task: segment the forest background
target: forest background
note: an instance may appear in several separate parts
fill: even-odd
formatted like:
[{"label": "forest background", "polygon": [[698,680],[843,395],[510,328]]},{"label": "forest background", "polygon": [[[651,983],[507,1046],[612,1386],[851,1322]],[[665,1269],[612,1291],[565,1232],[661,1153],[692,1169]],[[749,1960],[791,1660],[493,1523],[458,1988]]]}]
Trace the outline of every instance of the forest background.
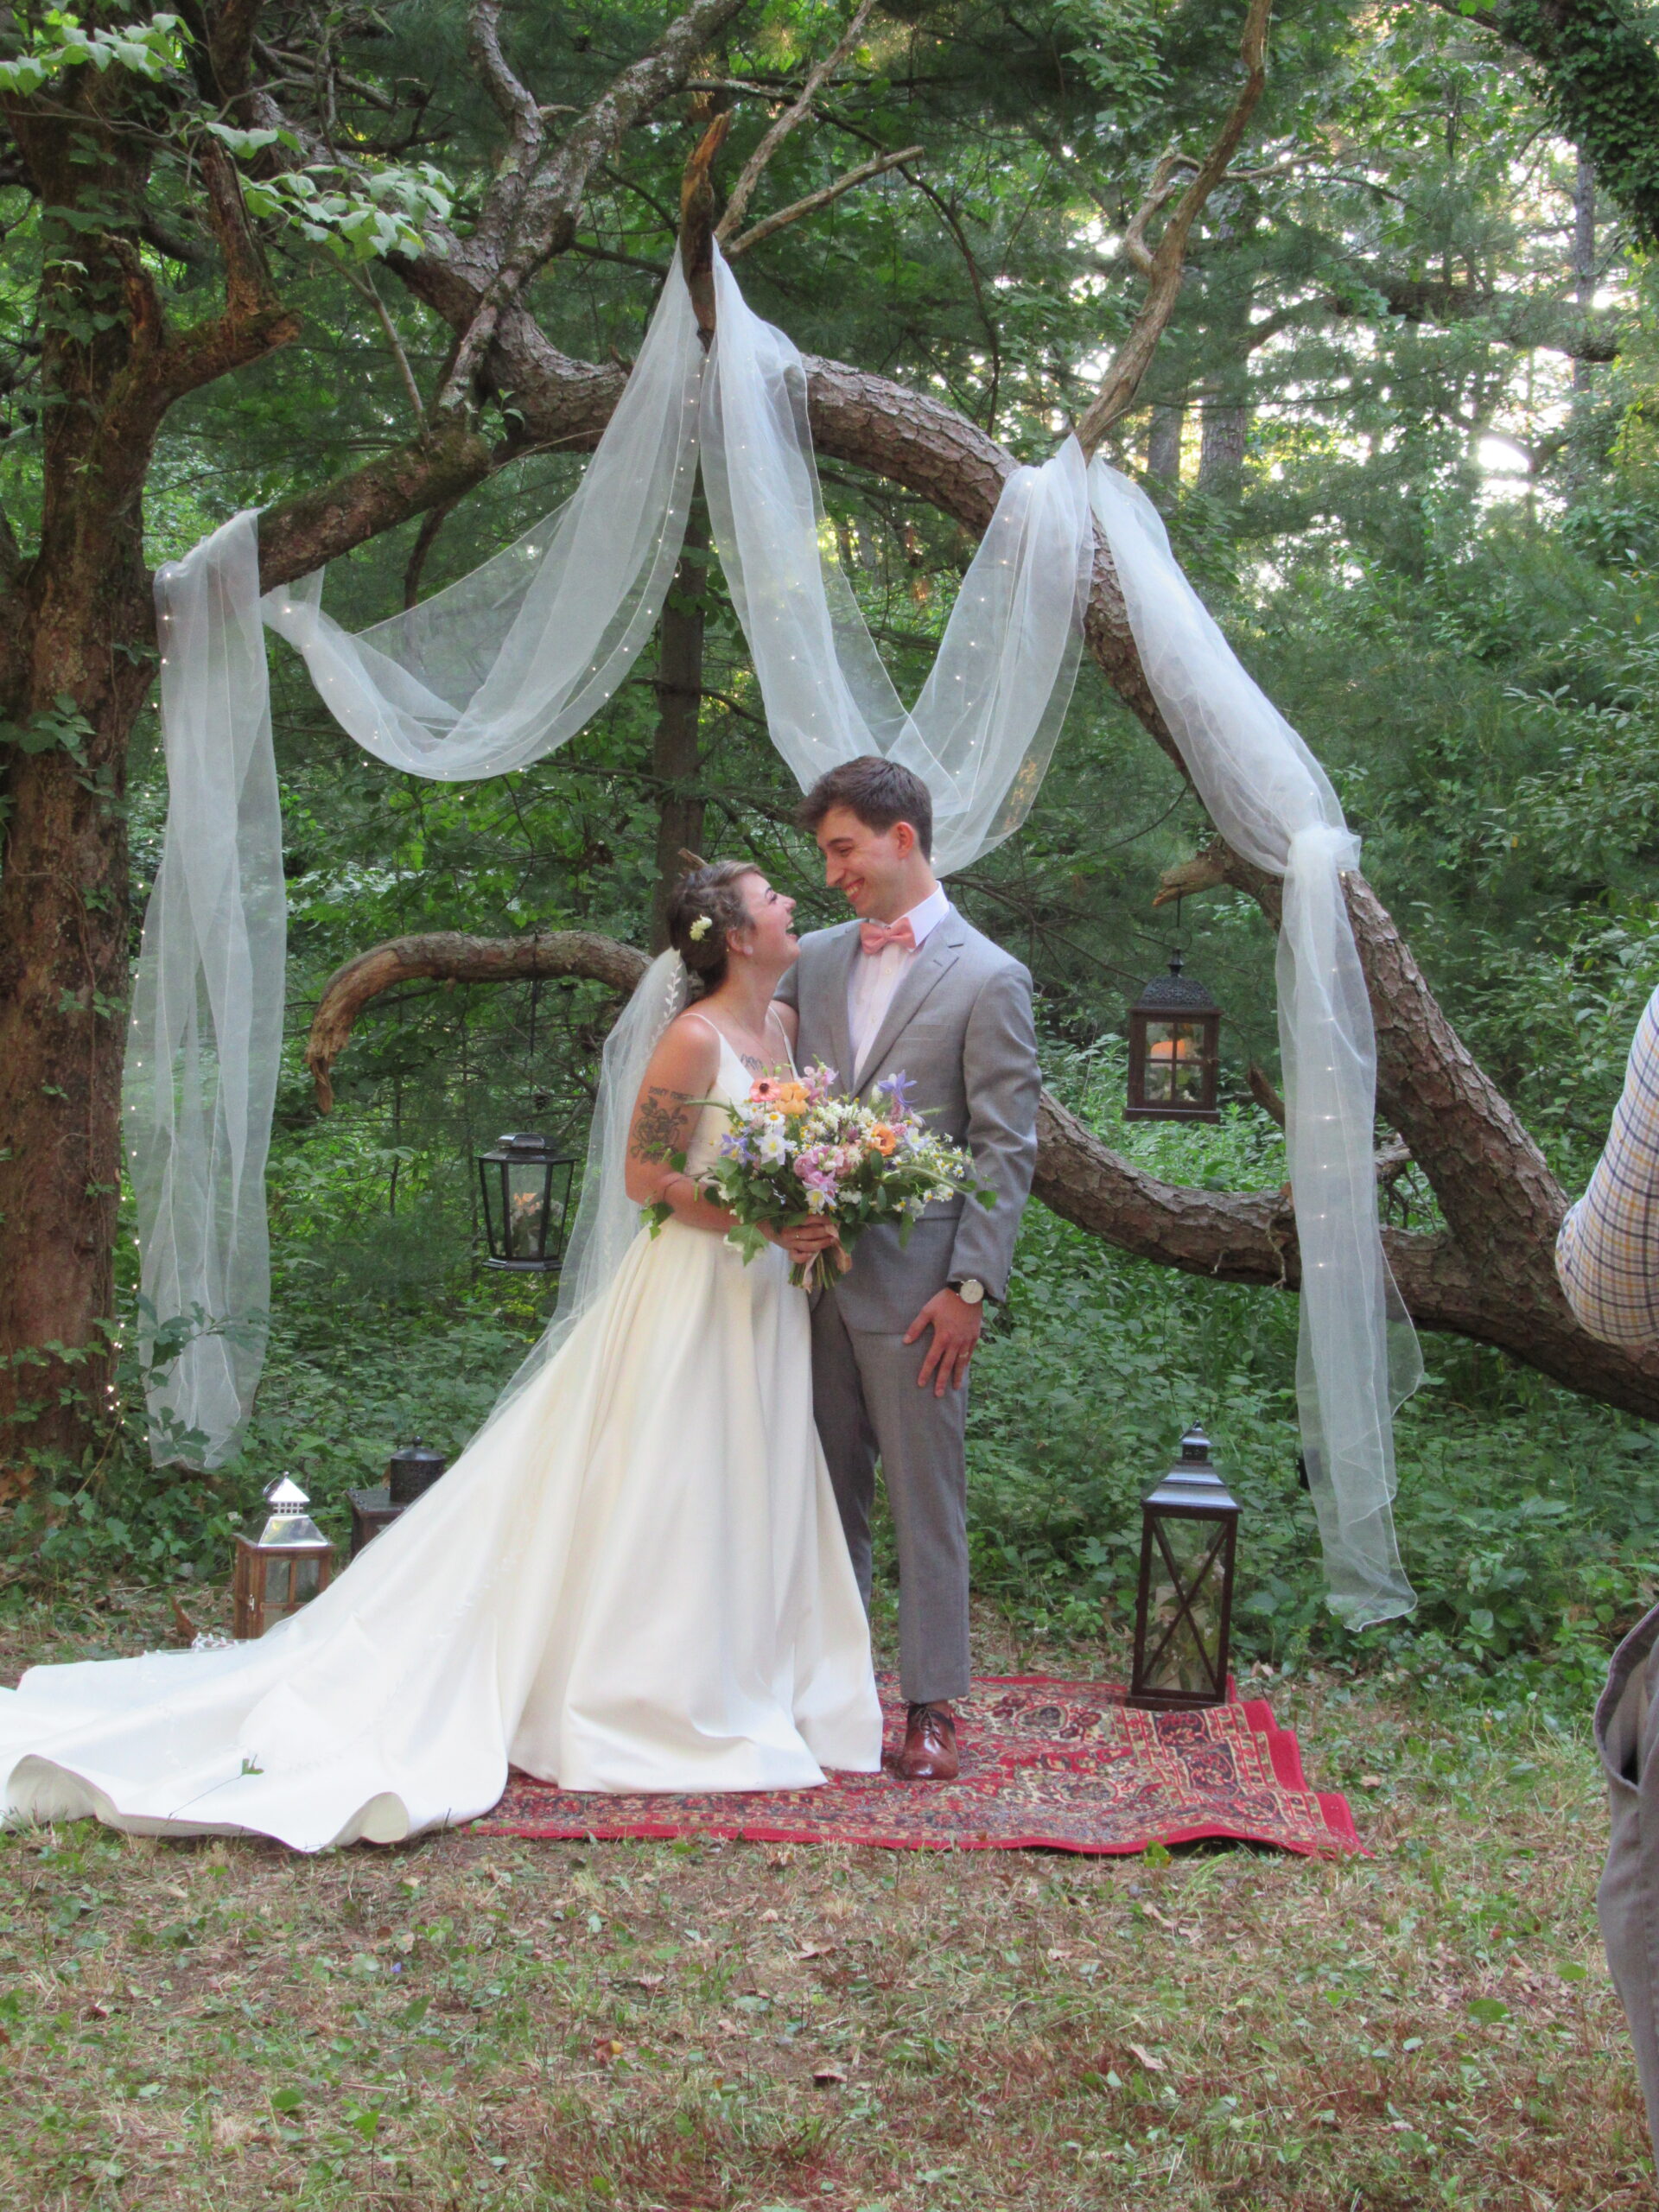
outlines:
[{"label": "forest background", "polygon": [[[1292,3],[1275,17],[1268,83],[1239,163],[1199,216],[1173,321],[1110,450],[1154,492],[1187,568],[1251,669],[1331,771],[1378,889],[1459,1030],[1575,1193],[1599,1149],[1637,1012],[1659,978],[1659,461],[1651,410],[1659,358],[1640,192],[1564,134],[1560,95],[1503,19],[1429,7]],[[690,749],[664,756],[665,671],[649,654],[602,715],[552,759],[491,784],[447,787],[389,772],[344,739],[284,649],[271,646],[290,914],[288,1052],[269,1179],[275,1267],[270,1359],[245,1451],[217,1475],[149,1467],[136,1358],[120,1369],[121,1416],[92,1462],[54,1470],[10,1507],[0,1570],[17,1592],[102,1577],[216,1580],[264,1483],[289,1470],[340,1529],[344,1496],[412,1433],[457,1451],[542,1321],[537,1295],[482,1269],[475,1154],[504,1129],[539,1128],[580,1155],[613,995],[596,983],[415,983],[375,1002],[334,1071],[334,1109],[321,1114],[302,1048],[327,977],[365,947],[409,932],[588,930],[649,944],[668,854],[752,855],[815,925],[838,919],[791,809],[716,560],[692,551],[671,607],[701,630],[701,696]],[[1428,1381],[1401,1417],[1399,1525],[1420,1613],[1357,1642],[1330,1626],[1295,1449],[1292,1294],[1201,1280],[1120,1252],[1033,1203],[1014,1292],[976,1362],[969,1450],[976,1582],[1021,1639],[1120,1635],[1133,1597],[1138,1497],[1189,1421],[1204,1421],[1246,1510],[1236,1630],[1244,1658],[1388,1654],[1435,1682],[1509,1669],[1545,1701],[1583,1702],[1608,1644],[1659,1580],[1659,1429],[1462,1338],[1427,1336]],[[1167,145],[1203,146],[1236,89],[1239,10],[1206,0],[882,10],[774,161],[748,219],[811,194],[877,150],[923,149],[753,245],[738,264],[751,302],[810,353],[859,364],[950,403],[1022,458],[1041,459],[1128,327],[1137,297],[1123,236]],[[1154,893],[1210,836],[1180,775],[1087,664],[1054,762],[1025,830],[951,886],[963,909],[1033,968],[1051,1091],[1117,1151],[1176,1184],[1270,1192],[1283,1180],[1282,1142],[1248,1074],[1276,1075],[1270,933],[1243,891],[1214,887],[1180,915],[1188,963],[1227,1008],[1224,1122],[1214,1130],[1124,1123],[1124,1010],[1173,942]],[[170,409],[145,490],[145,558],[175,558],[238,508],[287,500],[406,442],[445,372],[444,335],[385,270],[376,242],[271,223],[264,244],[299,336]],[[699,82],[658,109],[590,182],[572,245],[535,283],[534,312],[553,343],[580,359],[632,359],[676,239],[681,172],[715,99],[733,106],[735,163],[846,17],[785,0],[727,28]],[[448,0],[266,13],[264,53],[372,113],[397,115],[401,162],[441,171],[460,230],[486,190],[501,134]],[[906,696],[918,690],[972,543],[933,506],[861,469],[823,467],[842,559]],[[469,493],[334,563],[327,604],[358,627],[465,573],[569,495],[582,456],[532,448]],[[0,180],[0,502],[24,545],[40,524],[42,226],[34,195]],[[664,16],[609,1],[509,12],[505,48],[537,98],[579,110],[660,32]],[[167,798],[153,702],[142,709],[126,785],[137,920],[157,861]],[[1389,1219],[1433,1225],[1434,1195],[1410,1166],[1382,1188]],[[182,297],[207,275],[166,235],[145,243]],[[116,1272],[129,1349],[137,1255],[124,1212]]]}]

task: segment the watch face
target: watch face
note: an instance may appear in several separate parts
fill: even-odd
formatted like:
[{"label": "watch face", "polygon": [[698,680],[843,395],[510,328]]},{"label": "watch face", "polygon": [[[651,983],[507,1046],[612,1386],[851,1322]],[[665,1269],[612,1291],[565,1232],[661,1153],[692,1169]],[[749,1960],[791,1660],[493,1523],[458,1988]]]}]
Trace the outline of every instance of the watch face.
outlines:
[{"label": "watch face", "polygon": [[976,1279],[969,1278],[957,1286],[958,1295],[972,1306],[982,1302],[985,1295],[984,1286]]}]

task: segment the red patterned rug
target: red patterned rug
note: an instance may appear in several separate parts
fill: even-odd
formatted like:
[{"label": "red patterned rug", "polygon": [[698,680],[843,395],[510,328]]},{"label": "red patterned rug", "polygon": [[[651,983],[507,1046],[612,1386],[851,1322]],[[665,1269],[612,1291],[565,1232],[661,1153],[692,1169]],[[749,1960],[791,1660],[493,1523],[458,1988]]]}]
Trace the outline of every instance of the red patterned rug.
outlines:
[{"label": "red patterned rug", "polygon": [[[714,1796],[628,1796],[566,1792],[514,1770],[501,1802],[472,1832],[542,1839],[719,1839],[966,1850],[1045,1847],[1100,1855],[1217,1838],[1265,1844],[1306,1854],[1360,1849],[1345,1798],[1307,1788],[1294,1733],[1277,1726],[1266,1703],[1251,1700],[1191,1713],[1154,1714],[1126,1707],[1121,1687],[1037,1676],[980,1677],[958,1713],[963,1772],[955,1784],[907,1784],[890,1774],[835,1774],[821,1789]],[[903,1710],[892,1680],[881,1681],[890,1752],[902,1738]]]}]

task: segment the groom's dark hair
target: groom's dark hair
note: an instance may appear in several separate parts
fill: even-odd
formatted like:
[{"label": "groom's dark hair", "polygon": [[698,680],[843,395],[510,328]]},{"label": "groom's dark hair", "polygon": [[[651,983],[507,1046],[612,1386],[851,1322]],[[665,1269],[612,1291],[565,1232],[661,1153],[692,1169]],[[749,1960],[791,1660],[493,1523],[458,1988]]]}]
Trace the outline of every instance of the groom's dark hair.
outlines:
[{"label": "groom's dark hair", "polygon": [[924,857],[931,858],[932,838],[932,804],[927,787],[912,771],[878,755],[861,756],[830,770],[816,782],[800,804],[797,817],[802,827],[815,834],[829,810],[844,807],[868,829],[883,833],[902,821],[911,824]]}]

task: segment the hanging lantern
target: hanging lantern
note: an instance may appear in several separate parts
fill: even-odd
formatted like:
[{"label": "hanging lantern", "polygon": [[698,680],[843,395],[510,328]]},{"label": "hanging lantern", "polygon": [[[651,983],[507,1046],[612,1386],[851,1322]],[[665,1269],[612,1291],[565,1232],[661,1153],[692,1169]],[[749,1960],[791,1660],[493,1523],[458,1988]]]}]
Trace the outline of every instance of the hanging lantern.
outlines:
[{"label": "hanging lantern", "polygon": [[492,1268],[524,1273],[557,1274],[562,1265],[568,1228],[575,1159],[559,1154],[541,1135],[526,1133],[505,1135],[479,1159],[489,1254],[485,1264]]},{"label": "hanging lantern", "polygon": [[1225,1702],[1228,1692],[1229,1643],[1239,1506],[1211,1463],[1208,1439],[1196,1427],[1181,1440],[1179,1459],[1142,1501],[1143,1526],[1133,1672],[1128,1701],[1134,1707],[1187,1710]]},{"label": "hanging lantern", "polygon": [[347,1494],[352,1514],[351,1559],[354,1559],[368,1542],[395,1519],[444,1472],[448,1463],[443,1454],[426,1446],[419,1437],[393,1453],[387,1463],[386,1481],[377,1486],[350,1491]]},{"label": "hanging lantern", "polygon": [[272,1510],[257,1540],[237,1533],[233,1587],[234,1613],[233,1636],[240,1641],[260,1637],[325,1589],[332,1578],[334,1547],[306,1510],[308,1496],[286,1475],[268,1487],[264,1496]]},{"label": "hanging lantern", "polygon": [[1216,1122],[1220,1119],[1217,1103],[1220,1010],[1205,987],[1185,976],[1179,950],[1172,954],[1167,976],[1149,982],[1129,1012],[1127,1118]]}]

